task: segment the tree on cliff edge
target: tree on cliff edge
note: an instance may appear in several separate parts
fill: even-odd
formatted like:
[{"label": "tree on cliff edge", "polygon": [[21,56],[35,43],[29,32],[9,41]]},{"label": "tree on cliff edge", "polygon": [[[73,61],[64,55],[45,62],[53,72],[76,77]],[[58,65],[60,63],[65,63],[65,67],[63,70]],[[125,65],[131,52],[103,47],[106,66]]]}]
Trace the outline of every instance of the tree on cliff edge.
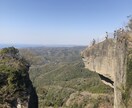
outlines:
[{"label": "tree on cliff edge", "polygon": [[131,15],[126,17],[129,19],[128,23],[128,27],[131,31],[132,29],[132,16]]}]

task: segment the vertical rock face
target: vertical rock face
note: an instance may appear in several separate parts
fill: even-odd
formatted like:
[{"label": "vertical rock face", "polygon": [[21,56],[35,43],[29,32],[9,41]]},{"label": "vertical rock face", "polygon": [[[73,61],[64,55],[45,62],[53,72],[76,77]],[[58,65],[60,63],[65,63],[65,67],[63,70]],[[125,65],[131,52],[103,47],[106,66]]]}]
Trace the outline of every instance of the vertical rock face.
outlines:
[{"label": "vertical rock face", "polygon": [[85,64],[85,67],[92,71],[93,71],[97,72],[100,76],[102,80],[105,84],[109,85],[114,88],[115,96],[114,103],[114,107],[117,108],[132,108],[132,33],[130,32],[125,32],[117,35],[117,39],[106,39],[106,40],[102,42],[89,47],[85,49],[82,53],[83,60]]},{"label": "vertical rock face", "polygon": [[5,48],[1,50],[0,51],[0,108],[38,108],[38,98],[35,90],[33,86],[31,81],[30,80],[28,72],[29,68],[29,66],[28,62],[19,55],[19,51],[13,47],[9,47],[11,48]]},{"label": "vertical rock face", "polygon": [[83,60],[85,64],[85,67],[92,71],[94,71],[100,74],[101,77],[103,82],[111,86],[112,88],[113,86],[114,76],[115,68],[116,70],[115,60],[116,58],[115,53],[116,43],[114,39],[108,39],[102,42],[89,47],[85,50],[82,52]]},{"label": "vertical rock face", "polygon": [[122,35],[118,36],[118,40],[116,44],[116,65],[117,67],[115,73],[115,88],[114,86],[115,92],[115,108],[132,108],[132,34],[130,31],[129,33],[125,33]]}]

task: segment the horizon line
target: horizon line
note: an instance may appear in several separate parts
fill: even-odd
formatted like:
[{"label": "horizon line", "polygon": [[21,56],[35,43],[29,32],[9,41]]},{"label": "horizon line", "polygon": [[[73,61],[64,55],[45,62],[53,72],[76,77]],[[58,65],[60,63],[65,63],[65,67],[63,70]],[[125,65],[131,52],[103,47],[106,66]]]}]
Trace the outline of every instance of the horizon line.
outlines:
[{"label": "horizon line", "polygon": [[70,44],[0,44],[0,48],[9,47],[13,47],[11,46],[18,48],[22,48],[35,47],[74,47],[85,46],[89,46],[87,45],[81,45],[77,44],[79,45],[72,44],[74,45]]}]

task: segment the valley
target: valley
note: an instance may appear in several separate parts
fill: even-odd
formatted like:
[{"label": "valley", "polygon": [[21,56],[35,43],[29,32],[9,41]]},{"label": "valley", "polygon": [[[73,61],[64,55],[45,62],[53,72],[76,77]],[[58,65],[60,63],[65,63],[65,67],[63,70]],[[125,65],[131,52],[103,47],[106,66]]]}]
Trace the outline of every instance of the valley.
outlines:
[{"label": "valley", "polygon": [[103,84],[98,75],[98,74],[91,72],[88,70],[84,68],[84,65],[80,55],[80,52],[87,47],[76,47],[48,47],[28,48],[20,49],[20,53],[30,62],[31,66],[29,71],[30,79],[32,80],[33,84],[35,87],[38,95],[39,101],[39,108],[49,108],[47,107],[54,108],[59,108],[57,107],[66,108],[112,108],[113,106],[113,89],[107,85]]}]

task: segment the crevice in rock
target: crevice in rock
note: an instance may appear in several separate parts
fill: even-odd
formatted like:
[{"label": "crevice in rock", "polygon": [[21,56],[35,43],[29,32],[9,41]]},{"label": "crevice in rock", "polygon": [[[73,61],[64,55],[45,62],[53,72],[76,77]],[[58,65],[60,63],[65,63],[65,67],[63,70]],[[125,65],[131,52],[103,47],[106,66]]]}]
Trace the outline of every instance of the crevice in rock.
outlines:
[{"label": "crevice in rock", "polygon": [[110,79],[100,74],[99,75],[101,79],[102,80],[106,82],[112,84],[110,85],[114,86],[114,82]]}]

